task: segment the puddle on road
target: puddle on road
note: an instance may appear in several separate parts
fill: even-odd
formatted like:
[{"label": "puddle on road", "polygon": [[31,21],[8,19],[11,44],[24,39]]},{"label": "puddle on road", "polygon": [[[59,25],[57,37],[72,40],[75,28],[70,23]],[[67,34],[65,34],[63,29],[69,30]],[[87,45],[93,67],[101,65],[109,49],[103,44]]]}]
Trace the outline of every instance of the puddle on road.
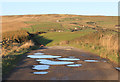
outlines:
[{"label": "puddle on road", "polygon": [[74,61],[79,60],[81,59],[75,58],[56,58],[59,60],[67,60]]},{"label": "puddle on road", "polygon": [[36,61],[49,61],[51,60],[45,59],[36,59]]},{"label": "puddle on road", "polygon": [[[81,60],[78,58],[73,57],[75,56],[70,56],[67,58],[68,57],[64,58],[60,58],[63,56],[46,55],[43,54],[45,53],[39,53],[41,52],[37,53],[34,53],[34,55],[29,55],[26,57],[32,58],[36,58],[36,62],[37,61],[41,64],[43,65],[33,65],[33,68],[31,69],[36,70],[40,70],[38,71],[42,70],[46,70],[50,68],[50,65],[66,65],[68,67],[80,67],[83,65],[81,64],[74,64],[73,60],[74,61]],[[44,71],[46,72],[33,72],[33,74],[38,74],[36,75],[42,74],[46,74],[49,72]],[[100,62],[97,60],[83,60],[86,62]],[[49,58],[54,59],[55,58],[59,61],[48,60],[50,59],[46,59],[44,58]],[[73,62],[70,62],[71,61]]]},{"label": "puddle on road", "polygon": [[57,58],[62,56],[58,56],[46,55],[29,55],[26,57],[33,58]]},{"label": "puddle on road", "polygon": [[115,69],[118,69],[116,70],[120,71],[120,67],[115,67]]},{"label": "puddle on road", "polygon": [[44,61],[40,61],[41,64],[54,65],[62,65],[69,64],[73,64],[75,62],[71,62],[61,61],[56,61],[46,60]]},{"label": "puddle on road", "polygon": [[74,62],[61,61],[53,61],[45,59],[38,59],[35,61],[40,61],[41,64],[54,65],[64,65],[69,64],[73,64]]},{"label": "puddle on road", "polygon": [[81,64],[74,64],[70,65],[66,65],[69,67],[79,67],[83,65]]},{"label": "puddle on road", "polygon": [[31,69],[40,70],[45,70],[49,69],[50,66],[48,65],[33,65],[33,68]]},{"label": "puddle on road", "polygon": [[45,53],[39,53],[41,52],[37,53],[34,53],[34,55],[43,55]]},{"label": "puddle on road", "polygon": [[33,72],[33,74],[47,74],[49,72]]},{"label": "puddle on road", "polygon": [[100,62],[97,60],[83,60],[86,62]]}]

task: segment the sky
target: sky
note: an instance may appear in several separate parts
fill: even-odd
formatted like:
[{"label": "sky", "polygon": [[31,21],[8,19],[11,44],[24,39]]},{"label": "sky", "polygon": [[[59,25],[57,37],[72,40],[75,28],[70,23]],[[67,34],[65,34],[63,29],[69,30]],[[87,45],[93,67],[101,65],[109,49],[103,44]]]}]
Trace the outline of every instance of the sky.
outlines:
[{"label": "sky", "polygon": [[2,2],[118,2],[120,0],[0,0]]},{"label": "sky", "polygon": [[[3,0],[5,1],[1,2],[0,13],[0,15],[23,15],[40,14],[67,14],[84,15],[98,15],[113,16],[117,16],[118,14],[118,4],[117,0],[115,1],[116,0],[112,1],[114,0],[109,0],[109,2],[106,0],[107,1],[103,0],[102,0],[99,2],[95,2],[94,0],[90,1],[84,0],[84,3],[83,0],[81,1],[74,0],[73,2],[73,0],[68,2],[64,2],[65,0],[63,0],[59,1],[59,2],[54,2],[54,0],[50,1],[46,0],[43,1],[45,2],[35,0],[31,0],[23,2],[23,0],[13,1],[15,0]],[[61,2],[62,1],[64,1],[62,2]]]}]

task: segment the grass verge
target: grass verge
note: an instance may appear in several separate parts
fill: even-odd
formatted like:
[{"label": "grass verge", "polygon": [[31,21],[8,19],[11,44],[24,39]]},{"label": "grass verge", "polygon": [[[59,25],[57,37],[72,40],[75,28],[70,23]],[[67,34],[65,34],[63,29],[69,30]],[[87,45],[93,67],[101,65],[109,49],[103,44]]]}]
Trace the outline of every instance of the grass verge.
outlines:
[{"label": "grass verge", "polygon": [[[24,57],[24,55],[32,50],[38,49],[39,47],[39,45],[33,45],[36,43],[35,40],[33,44],[32,42],[34,41],[30,41],[26,43],[25,43],[15,50],[13,50],[5,55],[2,56],[2,72],[3,78],[7,76],[10,72],[11,70],[17,66],[18,62],[20,62]],[[38,39],[40,38],[35,38]]]},{"label": "grass verge", "polygon": [[[53,41],[49,43],[48,42],[47,46],[70,46],[86,50],[87,51],[92,52],[104,58],[106,58],[115,63],[118,64],[119,56],[118,52],[117,47],[115,44],[117,43],[116,35],[112,34],[110,35],[110,33],[106,33],[106,32],[102,34],[102,32],[98,33],[91,29],[85,29],[87,30],[83,30],[75,32],[62,32],[60,33],[56,32],[43,34],[40,36],[46,37],[44,38],[50,39]],[[114,37],[107,37],[105,36],[112,36]],[[108,40],[110,40],[109,44],[108,42],[107,39]],[[115,43],[114,45],[110,45],[114,43]],[[104,45],[102,44],[104,41]]]}]

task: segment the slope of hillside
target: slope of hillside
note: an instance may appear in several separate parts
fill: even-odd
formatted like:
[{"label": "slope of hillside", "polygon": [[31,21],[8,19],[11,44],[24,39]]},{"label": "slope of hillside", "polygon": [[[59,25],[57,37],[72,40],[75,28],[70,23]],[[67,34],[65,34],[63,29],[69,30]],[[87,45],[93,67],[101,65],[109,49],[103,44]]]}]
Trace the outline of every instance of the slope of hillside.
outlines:
[{"label": "slope of hillside", "polygon": [[[2,19],[2,43],[2,50],[6,53],[1,53],[5,56],[5,60],[4,58],[2,59],[6,61],[3,63],[6,69],[13,63],[7,63],[7,61],[11,62],[15,62],[12,60],[16,60],[16,54],[19,55],[20,55],[29,51],[29,47],[31,50],[31,45],[35,49],[40,47],[40,45],[49,46],[70,46],[75,47],[86,50],[90,52],[94,53],[104,58],[106,58],[115,63],[116,64],[118,64],[119,57],[118,48],[118,27],[119,29],[118,21],[118,17],[116,16],[86,16],[74,15],[54,14],[48,14],[44,15],[28,15],[8,16],[3,16]],[[32,32],[31,36],[33,36],[32,39],[35,43],[35,45],[31,42],[31,38],[27,35]],[[19,51],[18,49],[21,45],[22,47]],[[46,34],[41,34],[41,33],[45,33]],[[28,43],[28,47],[26,46]],[[11,55],[15,55],[13,56],[9,56]],[[37,44],[37,48],[36,46]]]},{"label": "slope of hillside", "polygon": [[105,29],[107,28],[115,30],[117,30],[118,21],[118,17],[116,16],[86,16],[72,15],[56,14],[48,14],[44,15],[20,15],[16,16],[18,15],[14,16],[3,16],[2,19],[2,32],[17,30],[21,29],[22,28],[29,28],[32,26],[30,25],[35,25],[39,23],[46,22],[50,22],[57,23],[55,22],[62,24],[63,27],[66,28],[74,28],[76,26],[81,26],[79,27],[84,26],[93,27],[97,28],[95,27],[101,27]]}]

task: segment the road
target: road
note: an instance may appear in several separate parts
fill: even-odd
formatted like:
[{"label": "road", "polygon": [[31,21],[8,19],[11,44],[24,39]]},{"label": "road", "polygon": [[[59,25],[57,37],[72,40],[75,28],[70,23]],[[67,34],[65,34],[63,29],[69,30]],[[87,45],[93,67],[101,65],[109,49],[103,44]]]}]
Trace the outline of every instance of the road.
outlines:
[{"label": "road", "polygon": [[[113,65],[107,62],[103,62],[108,60],[101,58],[98,56],[94,54],[81,50],[77,49],[78,48],[66,47],[62,47],[56,46],[54,47],[49,47],[45,49],[41,49],[35,50],[27,54],[24,58],[12,72],[9,76],[10,77],[4,78],[7,80],[118,80],[118,71],[115,69],[114,69]],[[82,64],[82,67],[68,67],[64,65],[60,66],[51,66],[50,69],[46,70],[47,72],[48,70],[48,74],[42,75],[35,75],[32,73],[36,70],[32,70],[32,65],[35,65],[39,63],[34,60],[36,59],[27,58],[27,55],[31,55],[35,53],[36,52],[42,52],[46,54],[53,55],[59,55],[63,57],[66,57],[73,56],[80,59],[81,60],[75,62],[78,63]],[[95,59],[101,61],[94,63],[84,62],[85,59]]]}]

